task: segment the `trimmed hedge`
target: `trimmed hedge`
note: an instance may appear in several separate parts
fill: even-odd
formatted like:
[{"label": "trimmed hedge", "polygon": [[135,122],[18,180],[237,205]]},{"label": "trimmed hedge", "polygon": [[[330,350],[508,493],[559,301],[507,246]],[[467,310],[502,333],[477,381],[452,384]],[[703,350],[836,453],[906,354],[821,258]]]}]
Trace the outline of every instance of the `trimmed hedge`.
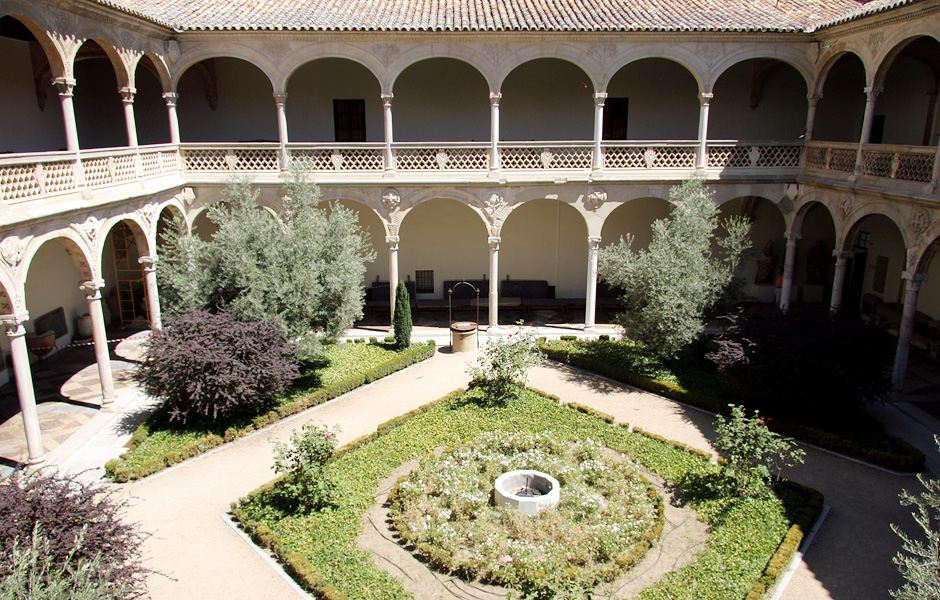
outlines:
[{"label": "trimmed hedge", "polygon": [[[346,379],[256,416],[247,426],[226,428],[223,437],[213,434],[208,434],[188,443],[180,449],[167,452],[161,456],[148,459],[136,465],[127,464],[124,458],[110,460],[105,465],[106,476],[118,483],[139,479],[153,474],[182,461],[194,457],[220,445],[231,442],[293,415],[333,399],[364,385],[375,381],[433,356],[436,350],[433,341],[428,344],[414,344],[404,355],[379,365],[361,374]],[[153,425],[163,418],[162,412],[158,411],[137,428],[131,439],[129,452],[137,448],[150,437]]]},{"label": "trimmed hedge", "polygon": [[[854,441],[830,432],[775,416],[769,423],[770,428],[784,435],[897,472],[918,472],[924,470],[925,454],[899,438],[885,436],[894,452],[868,448]],[[554,347],[549,342],[540,346],[540,350],[551,359],[593,372],[644,390],[717,413],[727,414],[728,401],[718,395],[688,390],[679,385],[646,376],[619,365]]]},{"label": "trimmed hedge", "polygon": [[[660,442],[660,436],[641,431],[627,432],[623,426],[610,427],[571,408],[572,419],[563,418],[557,397],[529,390],[552,401],[546,405],[520,398],[518,407],[501,410],[482,407],[461,390],[384,424],[376,431],[337,450],[349,487],[340,507],[330,512],[300,520],[288,515],[284,526],[264,503],[264,493],[276,487],[277,481],[269,482],[231,506],[234,517],[256,542],[272,550],[303,587],[319,598],[346,600],[347,595],[400,598],[402,594],[380,584],[362,569],[377,570],[362,550],[338,548],[354,542],[362,520],[356,516],[372,503],[376,482],[397,463],[470,438],[479,427],[505,427],[506,418],[513,428],[548,427],[562,435],[588,435],[623,453],[673,482],[689,473],[717,473],[715,465],[704,460],[708,455],[675,442]],[[776,508],[755,509],[754,499],[739,502],[723,498],[713,500],[700,515],[706,515],[713,531],[710,542],[697,561],[643,592],[642,598],[696,597],[700,589],[692,588],[699,577],[710,592],[701,598],[712,600],[729,598],[724,577],[739,572],[749,579],[731,581],[735,599],[756,600],[774,585],[822,510],[822,495],[798,485],[784,481],[775,487],[783,521],[769,530],[748,535],[737,530],[743,526],[737,514],[753,524],[762,523]],[[321,526],[330,531],[325,539],[314,541],[311,536],[323,535]],[[760,563],[754,565],[754,551],[760,552]],[[373,440],[385,445],[372,449]],[[714,574],[727,568],[728,575]],[[320,555],[328,547],[330,557]],[[297,552],[308,552],[309,559]]]}]

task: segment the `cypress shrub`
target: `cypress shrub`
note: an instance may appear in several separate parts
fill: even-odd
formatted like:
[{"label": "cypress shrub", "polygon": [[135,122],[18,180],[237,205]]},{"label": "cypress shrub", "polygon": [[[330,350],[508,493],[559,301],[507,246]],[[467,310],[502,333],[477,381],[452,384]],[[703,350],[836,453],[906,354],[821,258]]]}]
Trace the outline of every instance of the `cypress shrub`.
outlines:
[{"label": "cypress shrub", "polygon": [[394,332],[397,348],[402,349],[409,347],[411,342],[412,323],[412,319],[410,303],[410,297],[404,281],[399,281],[396,292],[395,310],[393,320]]}]

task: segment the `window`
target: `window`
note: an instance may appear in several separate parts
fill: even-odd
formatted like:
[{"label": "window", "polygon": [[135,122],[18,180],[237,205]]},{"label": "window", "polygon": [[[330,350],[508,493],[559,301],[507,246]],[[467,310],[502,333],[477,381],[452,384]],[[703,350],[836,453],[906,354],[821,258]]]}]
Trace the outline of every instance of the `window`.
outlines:
[{"label": "window", "polygon": [[628,113],[629,98],[607,98],[604,105],[603,126],[602,138],[605,140],[627,140],[627,135]]},{"label": "window", "polygon": [[364,99],[333,99],[335,142],[366,142],[365,104]]},{"label": "window", "polygon": [[415,273],[416,293],[434,293],[434,274],[433,270],[417,270]]}]

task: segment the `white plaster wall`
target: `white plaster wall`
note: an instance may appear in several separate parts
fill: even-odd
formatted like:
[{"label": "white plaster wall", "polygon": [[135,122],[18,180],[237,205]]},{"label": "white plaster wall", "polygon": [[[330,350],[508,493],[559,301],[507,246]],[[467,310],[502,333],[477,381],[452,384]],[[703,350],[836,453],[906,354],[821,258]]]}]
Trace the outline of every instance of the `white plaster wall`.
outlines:
[{"label": "white plaster wall", "polygon": [[500,278],[546,280],[550,286],[555,286],[556,298],[585,298],[588,253],[587,230],[583,217],[572,207],[556,200],[541,199],[526,202],[512,211],[502,228],[499,261]]},{"label": "white plaster wall", "polygon": [[844,55],[831,69],[824,85],[822,98],[818,104],[813,139],[821,141],[834,141],[855,142],[859,141],[866,100],[864,91],[865,83],[864,69],[860,60],[855,55]]},{"label": "white plaster wall", "polygon": [[714,87],[714,96],[710,105],[708,134],[710,139],[757,140],[795,140],[804,134],[807,110],[807,94],[805,81],[795,69],[785,63],[777,62],[765,77],[760,88],[760,99],[756,108],[751,108],[750,99],[755,81],[753,70],[756,61],[748,60],[735,65],[722,74]]},{"label": "white plaster wall", "polygon": [[[874,215],[861,224],[860,230],[871,232],[871,245],[868,252],[862,294],[871,293],[876,296],[882,298],[884,302],[897,302],[902,301],[900,291],[902,290],[901,273],[904,268],[906,259],[906,252],[902,237],[895,224],[887,217],[880,215]],[[889,259],[884,293],[877,293],[872,288],[878,256],[885,256]]]},{"label": "white plaster wall", "polygon": [[62,244],[54,240],[45,243],[38,251],[30,264],[25,286],[26,305],[31,318],[26,327],[29,334],[35,333],[34,319],[60,306],[64,308],[66,320],[69,330],[69,335],[57,339],[58,344],[71,344],[71,337],[75,332],[75,319],[89,311],[85,292],[79,289],[82,281],[74,262]]},{"label": "white plaster wall", "polygon": [[878,96],[875,115],[885,115],[885,123],[883,143],[890,144],[907,144],[922,145],[928,109],[928,90],[929,82],[927,66],[901,54],[892,65],[885,80],[883,92]]},{"label": "white plaster wall", "polygon": [[[170,139],[168,113],[165,101],[162,96],[163,90],[158,78],[144,66],[138,66],[135,76],[135,86],[137,90],[135,97],[134,108],[136,127],[139,144],[143,145],[169,143]],[[149,59],[144,58],[140,63],[143,63]]]},{"label": "white plaster wall", "polygon": [[203,80],[194,67],[189,69],[182,77],[178,86],[178,116],[182,142],[225,142],[278,141],[276,106],[270,81],[260,69],[243,60],[231,58],[214,58],[218,95],[218,108],[212,111],[206,98],[206,91]]},{"label": "white plaster wall", "polygon": [[408,67],[396,80],[394,88],[393,117],[395,141],[490,141],[490,116],[489,89],[482,74],[467,63],[453,59],[434,58],[422,61]]},{"label": "white plaster wall", "polygon": [[571,63],[557,59],[535,59],[518,67],[506,78],[501,89],[502,97],[500,105],[500,139],[505,141],[556,140],[589,141],[593,139],[594,105],[594,90],[589,78],[581,69]]},{"label": "white plaster wall", "polygon": [[698,87],[692,74],[679,63],[664,58],[652,58],[636,61],[625,66],[613,77],[607,89],[608,97],[629,97],[627,136],[633,140],[696,140],[699,114]]},{"label": "white plaster wall", "polygon": [[339,204],[359,214],[359,225],[368,236],[369,243],[375,252],[376,256],[374,261],[366,263],[366,271],[363,284],[367,286],[378,277],[382,281],[389,281],[388,255],[387,246],[385,242],[385,232],[382,222],[373,210],[361,203],[348,200],[339,200]]},{"label": "white plaster wall", "polygon": [[434,270],[435,293],[431,297],[444,298],[443,281],[457,279],[482,279],[484,275],[489,278],[489,252],[486,229],[481,218],[468,207],[458,201],[447,199],[434,199],[416,206],[404,217],[400,229],[399,276],[404,281],[408,275],[414,280],[416,270]]},{"label": "white plaster wall", "polygon": [[127,147],[127,131],[122,100],[117,90],[117,81],[112,64],[108,59],[102,57],[78,60],[74,68],[76,81],[73,100],[78,132],[79,144],[82,149],[121,147]]},{"label": "white plaster wall", "polygon": [[380,142],[384,140],[383,108],[380,96],[381,92],[379,84],[372,73],[362,65],[350,60],[335,58],[328,58],[309,62],[294,72],[287,84],[288,97],[286,105],[289,139],[293,142],[332,142],[335,138],[333,114],[333,99],[365,99],[366,123],[366,137],[368,142]]},{"label": "white plaster wall", "polygon": [[0,37],[0,153],[51,151],[65,149],[65,135],[60,100],[56,90],[49,82],[45,83],[46,97],[45,110],[40,111],[37,102],[33,80],[29,46],[27,42]]},{"label": "white plaster wall", "polygon": [[651,225],[655,220],[668,218],[671,206],[666,200],[655,198],[637,198],[624,203],[611,212],[605,221],[602,231],[602,248],[619,242],[621,237],[630,234],[635,238],[631,247],[634,251],[648,248],[651,238]]}]

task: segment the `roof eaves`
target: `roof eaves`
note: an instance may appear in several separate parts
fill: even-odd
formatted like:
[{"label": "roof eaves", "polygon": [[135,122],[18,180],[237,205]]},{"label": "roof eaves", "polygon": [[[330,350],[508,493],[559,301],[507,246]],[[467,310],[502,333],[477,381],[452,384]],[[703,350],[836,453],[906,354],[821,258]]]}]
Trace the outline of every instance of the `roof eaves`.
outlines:
[{"label": "roof eaves", "polygon": [[843,14],[827,21],[821,21],[811,24],[806,27],[806,31],[809,33],[852,21],[863,17],[898,8],[898,7],[915,3],[922,0],[890,0],[880,2],[877,0],[866,3],[858,8]]}]

